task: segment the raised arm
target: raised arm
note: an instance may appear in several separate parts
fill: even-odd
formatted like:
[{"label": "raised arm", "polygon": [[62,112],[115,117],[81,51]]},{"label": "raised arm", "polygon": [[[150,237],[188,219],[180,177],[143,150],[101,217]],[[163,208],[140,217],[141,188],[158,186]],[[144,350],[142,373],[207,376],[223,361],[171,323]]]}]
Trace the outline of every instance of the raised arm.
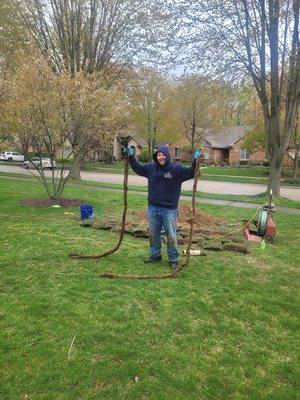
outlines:
[{"label": "raised arm", "polygon": [[180,165],[179,174],[180,179],[183,181],[189,180],[194,178],[194,177],[196,162],[197,159],[200,158],[202,153],[200,149],[197,149],[194,153],[193,159],[191,167],[184,167]]},{"label": "raised arm", "polygon": [[134,151],[129,147],[127,147],[127,153],[129,157],[129,162],[131,167],[135,173],[141,176],[146,177],[148,176],[148,165],[150,165],[146,163],[146,164],[139,163],[136,159],[134,155]]}]

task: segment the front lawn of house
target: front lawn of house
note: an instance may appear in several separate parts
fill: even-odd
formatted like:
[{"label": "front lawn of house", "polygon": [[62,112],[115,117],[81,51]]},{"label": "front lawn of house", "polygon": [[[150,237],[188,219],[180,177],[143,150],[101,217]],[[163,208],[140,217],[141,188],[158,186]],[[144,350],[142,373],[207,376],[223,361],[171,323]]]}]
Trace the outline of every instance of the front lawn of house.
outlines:
[{"label": "front lawn of house", "polygon": [[[296,348],[299,341],[297,318],[298,302],[296,294],[299,260],[300,216],[276,213],[276,222],[278,230],[275,245],[268,245],[264,251],[252,243],[250,255],[228,252],[208,252],[207,257],[193,257],[189,267],[174,280],[154,281],[100,280],[99,271],[110,271],[139,274],[169,271],[167,262],[153,266],[142,264],[147,255],[148,241],[127,236],[120,250],[112,256],[96,261],[69,260],[68,254],[75,252],[94,253],[111,248],[118,240],[117,233],[84,228],[79,225],[79,210],[75,208],[30,208],[19,205],[21,199],[45,197],[41,187],[33,180],[0,179],[0,209],[1,227],[0,368],[1,379],[0,398],[5,400],[26,399],[72,400],[77,399],[137,399],[158,400],[173,399],[238,400],[245,399],[292,400],[297,398]],[[65,197],[83,199],[94,206],[98,215],[121,216],[122,198],[120,194],[84,189],[66,188]],[[201,210],[225,218],[227,224],[234,224],[252,216],[253,210],[232,208],[201,204]],[[129,210],[146,207],[146,198],[136,195],[129,195]]]}]

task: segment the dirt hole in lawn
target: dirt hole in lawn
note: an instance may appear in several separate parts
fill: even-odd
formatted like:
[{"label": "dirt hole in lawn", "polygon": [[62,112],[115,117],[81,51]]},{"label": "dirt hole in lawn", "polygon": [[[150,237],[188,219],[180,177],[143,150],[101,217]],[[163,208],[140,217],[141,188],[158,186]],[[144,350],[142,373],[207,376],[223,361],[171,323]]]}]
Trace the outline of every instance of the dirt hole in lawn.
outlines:
[{"label": "dirt hole in lawn", "polygon": [[61,199],[54,200],[50,199],[25,199],[20,202],[22,206],[30,207],[45,208],[50,207],[54,205],[58,205],[65,208],[72,207],[77,207],[86,202],[84,200],[76,199],[61,198]]},{"label": "dirt hole in lawn", "polygon": [[[248,254],[250,251],[246,242],[243,236],[241,224],[233,229],[228,225],[228,221],[222,218],[211,215],[197,208],[195,211],[192,244],[197,249],[201,248],[205,250],[219,251],[226,250]],[[125,233],[132,235],[135,237],[149,239],[149,232],[146,207],[138,210],[128,213],[125,230]],[[178,231],[177,240],[179,245],[185,245],[189,242],[190,224],[190,219],[192,216],[191,207],[187,205],[180,205],[178,212]],[[109,212],[105,211],[101,218],[97,218],[87,226],[95,229],[112,230],[118,232],[120,231],[120,218],[113,219]]]}]

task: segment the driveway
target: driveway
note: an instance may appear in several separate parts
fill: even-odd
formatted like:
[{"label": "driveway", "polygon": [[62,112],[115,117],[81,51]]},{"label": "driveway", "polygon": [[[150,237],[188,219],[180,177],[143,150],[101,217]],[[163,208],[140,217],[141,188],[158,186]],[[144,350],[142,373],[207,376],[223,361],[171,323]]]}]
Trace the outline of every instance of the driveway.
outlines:
[{"label": "driveway", "polygon": [[[255,195],[264,192],[266,189],[266,185],[260,184],[235,183],[231,182],[208,181],[200,179],[198,186],[198,190],[204,193],[224,194],[245,195]],[[123,183],[123,174],[114,174],[99,172],[87,172],[85,171],[81,173],[82,180],[121,184]],[[300,201],[300,188],[281,187],[281,196],[294,200]],[[29,174],[29,172],[18,166],[0,165],[0,172],[17,173]],[[147,186],[147,179],[136,175],[129,175],[129,184],[140,186]],[[187,190],[192,190],[193,186],[193,181],[191,180],[182,184],[182,189]],[[50,176],[52,171],[47,171],[46,175]]]}]

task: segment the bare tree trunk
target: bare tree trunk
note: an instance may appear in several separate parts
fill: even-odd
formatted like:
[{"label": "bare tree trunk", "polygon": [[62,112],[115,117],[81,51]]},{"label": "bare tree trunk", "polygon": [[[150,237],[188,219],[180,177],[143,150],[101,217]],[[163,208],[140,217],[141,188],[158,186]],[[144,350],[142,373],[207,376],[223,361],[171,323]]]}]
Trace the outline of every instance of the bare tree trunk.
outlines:
[{"label": "bare tree trunk", "polygon": [[299,161],[299,155],[300,147],[300,143],[298,143],[295,147],[295,153],[293,169],[293,177],[296,178],[297,178],[298,169]]},{"label": "bare tree trunk", "polygon": [[148,139],[147,143],[148,145],[148,155],[149,161],[151,159],[152,149],[151,143],[151,139]]},{"label": "bare tree trunk", "polygon": [[278,148],[278,143],[280,136],[280,127],[279,114],[276,109],[273,109],[273,112],[270,117],[268,123],[268,127],[269,131],[268,134],[270,146],[269,150],[270,152],[270,169],[268,186],[267,191],[269,194],[272,189],[273,196],[276,197],[280,196],[280,188],[281,176],[282,162],[284,155],[282,152],[282,147]]},{"label": "bare tree trunk", "polygon": [[151,138],[152,139],[148,139],[148,155],[150,161],[152,158],[152,156],[154,152],[155,143],[155,139]]},{"label": "bare tree trunk", "polygon": [[72,174],[71,179],[74,180],[81,180],[81,175],[82,161],[81,161],[77,163],[76,163],[73,168],[72,170]]},{"label": "bare tree trunk", "polygon": [[264,130],[265,138],[265,159],[268,160],[270,159],[270,153],[269,134],[269,129],[268,112],[268,106],[265,102],[263,109],[264,115],[264,122],[265,132]]},{"label": "bare tree trunk", "polygon": [[193,107],[193,111],[192,128],[192,138],[191,155],[191,160],[193,157],[195,145],[196,135],[197,122],[196,124],[196,117],[195,106]]},{"label": "bare tree trunk", "polygon": [[270,63],[271,67],[270,72],[270,115],[268,123],[269,150],[270,152],[270,171],[268,188],[268,192],[272,191],[274,196],[276,197],[280,195],[280,189],[281,169],[282,157],[280,157],[280,144],[281,140],[280,133],[280,104],[279,81],[279,44],[278,40],[279,30],[278,26],[279,22],[278,18],[279,6],[279,0],[271,0],[269,3],[269,26],[268,33],[270,44]]},{"label": "bare tree trunk", "polygon": [[193,157],[195,146],[195,141],[192,141],[191,146],[191,157]]},{"label": "bare tree trunk", "polygon": [[280,195],[280,191],[281,175],[282,163],[281,159],[277,156],[278,157],[272,157],[270,164],[269,182],[268,185],[267,192],[270,193],[271,188],[274,197],[278,197]]},{"label": "bare tree trunk", "polygon": [[104,156],[104,160],[106,164],[112,164],[113,162],[113,153],[111,148],[106,150],[105,149]]},{"label": "bare tree trunk", "polygon": [[73,161],[70,168],[70,179],[73,180],[80,180],[81,178],[81,171],[82,167],[85,157],[86,153],[86,149],[85,146],[78,147],[73,146]]}]

